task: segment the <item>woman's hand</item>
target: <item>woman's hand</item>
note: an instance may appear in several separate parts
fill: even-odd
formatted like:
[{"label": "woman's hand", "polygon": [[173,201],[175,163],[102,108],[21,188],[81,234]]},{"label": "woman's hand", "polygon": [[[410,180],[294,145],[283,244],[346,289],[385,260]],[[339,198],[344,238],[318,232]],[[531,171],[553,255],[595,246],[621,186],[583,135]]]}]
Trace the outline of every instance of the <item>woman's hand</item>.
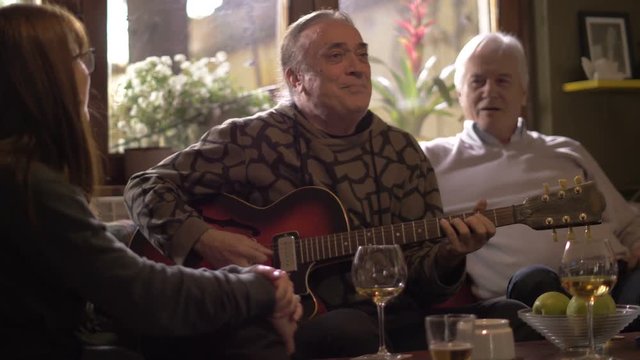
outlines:
[{"label": "woman's hand", "polygon": [[295,351],[295,343],[294,336],[296,329],[297,331],[298,322],[302,314],[303,309],[301,304],[297,301],[295,308],[295,312],[290,316],[272,317],[271,320],[272,324],[276,330],[281,336],[285,344],[288,353],[291,354]]},{"label": "woman's hand", "polygon": [[294,334],[297,328],[297,324],[301,317],[303,312],[302,306],[300,303],[300,297],[294,293],[294,287],[287,273],[281,270],[262,265],[258,265],[248,268],[253,272],[261,274],[271,280],[275,288],[275,304],[273,312],[270,318],[272,324],[276,330],[281,336],[290,355],[295,350]]}]

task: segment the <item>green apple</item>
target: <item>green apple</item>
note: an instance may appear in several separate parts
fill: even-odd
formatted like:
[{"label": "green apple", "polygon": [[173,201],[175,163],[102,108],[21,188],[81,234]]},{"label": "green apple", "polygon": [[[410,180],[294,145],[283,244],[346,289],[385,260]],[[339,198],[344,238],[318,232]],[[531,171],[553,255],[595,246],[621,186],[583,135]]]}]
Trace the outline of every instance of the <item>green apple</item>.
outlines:
[{"label": "green apple", "polygon": [[[616,312],[616,304],[614,300],[610,294],[606,294],[601,296],[596,297],[593,309],[593,315],[603,315],[612,314]],[[566,314],[569,315],[582,315],[586,314],[586,299],[581,297],[574,296],[571,299],[567,307]]]},{"label": "green apple", "polygon": [[532,308],[534,314],[551,315],[562,315],[566,314],[567,308],[570,301],[568,297],[562,293],[553,291],[541,294],[535,301]]}]

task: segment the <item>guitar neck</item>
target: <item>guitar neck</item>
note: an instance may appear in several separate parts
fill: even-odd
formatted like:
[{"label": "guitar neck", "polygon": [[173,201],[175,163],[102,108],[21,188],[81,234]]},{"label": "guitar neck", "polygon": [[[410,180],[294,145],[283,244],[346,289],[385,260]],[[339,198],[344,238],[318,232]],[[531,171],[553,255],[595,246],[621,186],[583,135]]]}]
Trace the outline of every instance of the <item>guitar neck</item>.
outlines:
[{"label": "guitar neck", "polygon": [[[302,238],[297,242],[298,252],[302,257],[298,260],[302,263],[317,261],[355,254],[359,246],[366,245],[401,245],[437,239],[445,237],[439,224],[439,220],[443,218],[450,220],[457,218],[465,218],[476,214],[471,212],[446,217],[430,218],[408,222],[327,235]],[[485,216],[493,222],[496,227],[514,224],[519,222],[517,218],[518,209],[521,205],[510,206],[482,211]]]}]

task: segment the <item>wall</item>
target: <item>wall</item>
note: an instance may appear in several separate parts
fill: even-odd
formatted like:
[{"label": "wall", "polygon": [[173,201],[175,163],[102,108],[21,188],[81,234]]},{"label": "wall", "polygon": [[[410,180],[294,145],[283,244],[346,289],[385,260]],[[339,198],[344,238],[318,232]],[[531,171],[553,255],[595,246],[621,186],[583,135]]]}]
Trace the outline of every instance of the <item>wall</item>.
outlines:
[{"label": "wall", "polygon": [[618,189],[627,195],[640,188],[640,145],[640,90],[621,92],[608,91],[568,93],[562,92],[562,83],[587,79],[580,66],[580,43],[578,11],[625,12],[629,14],[631,38],[630,47],[636,55],[634,63],[637,69],[640,37],[640,0],[534,0],[532,5],[536,48],[536,70],[533,79],[537,80],[533,102],[538,117],[534,123],[536,128],[545,133],[569,136],[581,142],[593,155]]}]

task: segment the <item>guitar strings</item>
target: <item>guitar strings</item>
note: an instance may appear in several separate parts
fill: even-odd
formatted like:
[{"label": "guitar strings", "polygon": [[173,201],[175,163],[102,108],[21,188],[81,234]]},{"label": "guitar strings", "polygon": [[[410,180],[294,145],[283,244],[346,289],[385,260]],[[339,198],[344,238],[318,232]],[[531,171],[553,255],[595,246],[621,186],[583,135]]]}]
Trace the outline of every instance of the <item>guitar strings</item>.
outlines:
[{"label": "guitar strings", "polygon": [[[366,229],[361,229],[333,234],[294,238],[294,246],[299,259],[298,263],[306,263],[329,258],[354,254],[359,245],[400,245],[423,241],[440,239],[444,237],[440,230],[439,220],[443,218],[450,221],[455,218],[465,218],[475,213],[465,213],[457,216],[431,218],[412,221],[406,223],[394,224]],[[508,207],[493,210],[483,211],[483,214],[496,222],[498,226],[503,223],[515,223],[515,218],[513,207]],[[273,252],[279,252],[279,245],[277,241],[272,244]],[[436,232],[438,236],[434,236]]]}]

